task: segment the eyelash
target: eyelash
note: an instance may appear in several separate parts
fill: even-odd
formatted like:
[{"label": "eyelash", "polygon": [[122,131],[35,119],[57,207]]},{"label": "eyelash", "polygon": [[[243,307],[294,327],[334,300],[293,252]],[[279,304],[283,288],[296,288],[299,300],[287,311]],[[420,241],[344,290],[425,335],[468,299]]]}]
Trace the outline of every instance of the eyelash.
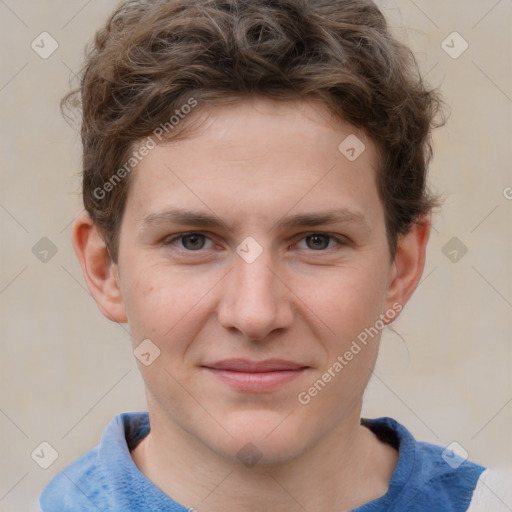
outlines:
[{"label": "eyelash", "polygon": [[[308,232],[310,233],[303,234],[298,243],[307,238],[316,235],[329,238],[329,243],[334,240],[338,246],[345,246],[349,244],[348,240],[342,236],[338,236],[324,232]],[[192,232],[181,233],[169,239],[164,240],[164,245],[166,246],[173,245],[173,243],[188,236],[197,235],[203,236],[208,240],[212,241],[210,237],[206,233],[198,231],[190,231]],[[208,249],[189,250],[183,247],[179,247],[180,250],[191,254],[196,253],[200,253]],[[327,252],[333,249],[332,247],[318,250],[309,249],[309,252],[319,252],[317,253]]]}]

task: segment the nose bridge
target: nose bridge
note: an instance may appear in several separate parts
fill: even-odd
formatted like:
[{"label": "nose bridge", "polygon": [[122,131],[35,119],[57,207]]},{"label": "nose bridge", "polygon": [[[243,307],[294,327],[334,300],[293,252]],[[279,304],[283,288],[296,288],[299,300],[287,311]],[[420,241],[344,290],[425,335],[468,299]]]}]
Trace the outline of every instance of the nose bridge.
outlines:
[{"label": "nose bridge", "polygon": [[253,261],[247,260],[240,256],[235,264],[234,276],[238,283],[238,296],[246,295],[254,297],[255,300],[261,300],[270,301],[274,300],[273,294],[275,286],[274,287],[275,274],[270,270],[272,267],[272,258],[269,250],[265,250]]},{"label": "nose bridge", "polygon": [[272,330],[285,327],[291,322],[292,315],[285,287],[278,277],[274,268],[272,255],[269,249],[261,250],[260,254],[255,257],[254,251],[249,258],[250,250],[255,251],[254,247],[249,247],[249,251],[243,252],[244,247],[242,243],[234,260],[233,269],[229,274],[219,310],[219,320],[225,328],[236,328],[248,338],[255,339],[261,339],[268,335]]}]

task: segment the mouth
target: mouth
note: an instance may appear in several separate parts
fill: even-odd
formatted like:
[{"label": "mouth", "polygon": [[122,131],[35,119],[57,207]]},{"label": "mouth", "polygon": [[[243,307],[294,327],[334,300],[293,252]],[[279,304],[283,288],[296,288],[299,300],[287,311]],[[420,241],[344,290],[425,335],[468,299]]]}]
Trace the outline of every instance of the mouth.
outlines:
[{"label": "mouth", "polygon": [[270,359],[262,361],[253,361],[245,359],[231,359],[221,361],[203,366],[208,372],[228,385],[240,391],[251,392],[255,393],[262,392],[270,392],[279,389],[291,381],[303,374],[309,367],[299,363],[278,359]]}]

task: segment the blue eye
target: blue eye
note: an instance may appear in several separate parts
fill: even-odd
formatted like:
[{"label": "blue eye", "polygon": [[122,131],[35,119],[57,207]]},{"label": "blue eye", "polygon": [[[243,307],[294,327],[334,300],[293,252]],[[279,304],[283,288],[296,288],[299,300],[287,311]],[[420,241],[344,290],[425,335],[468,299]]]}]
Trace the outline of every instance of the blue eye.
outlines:
[{"label": "blue eye", "polygon": [[316,251],[323,251],[330,248],[331,242],[334,241],[336,245],[343,245],[343,241],[338,238],[328,234],[322,233],[314,233],[308,235],[304,237],[301,241],[305,241],[307,248]]},{"label": "blue eye", "polygon": [[186,233],[178,236],[167,242],[168,245],[173,245],[177,242],[181,241],[181,247],[189,251],[198,251],[205,248],[206,242],[209,238],[205,235],[201,233]]},{"label": "blue eye", "polygon": [[307,244],[311,249],[318,250],[326,249],[329,245],[330,239],[329,235],[316,234],[310,235],[305,238]]},{"label": "blue eye", "polygon": [[[165,241],[165,245],[172,245],[187,252],[201,252],[199,251],[213,248],[214,244],[210,237],[200,232],[191,232],[187,233],[183,233]],[[342,246],[347,244],[343,237],[338,237],[325,233],[311,233],[302,237],[296,245],[300,249],[304,249],[317,252],[328,251],[326,250],[333,249],[337,246]],[[305,247],[299,245],[305,243]]]},{"label": "blue eye", "polygon": [[182,243],[185,248],[189,250],[195,250],[202,249],[205,244],[205,239],[204,235],[200,234],[193,234],[189,235],[182,236]]}]

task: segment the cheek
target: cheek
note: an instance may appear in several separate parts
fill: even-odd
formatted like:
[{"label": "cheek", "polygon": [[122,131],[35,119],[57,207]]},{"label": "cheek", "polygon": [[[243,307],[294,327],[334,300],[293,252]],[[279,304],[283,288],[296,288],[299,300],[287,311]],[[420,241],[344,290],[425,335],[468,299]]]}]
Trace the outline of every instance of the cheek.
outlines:
[{"label": "cheek", "polygon": [[318,290],[308,294],[308,300],[304,302],[310,306],[338,336],[345,340],[349,337],[356,336],[361,330],[374,324],[382,311],[386,295],[387,283],[383,268],[378,269],[376,264],[374,267],[368,266],[358,268],[340,269],[324,282],[323,291]]},{"label": "cheek", "polygon": [[328,334],[321,339],[326,352],[326,356],[318,373],[310,384],[312,388],[302,390],[311,398],[312,409],[332,408],[333,414],[342,414],[360,399],[369,380],[377,358],[381,332],[384,327],[381,319],[387,282],[381,271],[373,271],[368,268],[354,269],[345,273],[340,272],[337,279],[331,279],[324,294],[315,295],[315,310],[321,312],[320,317],[330,329]]},{"label": "cheek", "polygon": [[125,281],[122,291],[129,322],[135,345],[138,339],[150,338],[163,348],[166,340],[173,339],[173,345],[177,346],[179,338],[185,333],[190,336],[198,324],[197,317],[201,310],[201,305],[216,282],[213,278],[201,274],[185,273],[166,265],[140,265],[131,267],[135,270]]}]

